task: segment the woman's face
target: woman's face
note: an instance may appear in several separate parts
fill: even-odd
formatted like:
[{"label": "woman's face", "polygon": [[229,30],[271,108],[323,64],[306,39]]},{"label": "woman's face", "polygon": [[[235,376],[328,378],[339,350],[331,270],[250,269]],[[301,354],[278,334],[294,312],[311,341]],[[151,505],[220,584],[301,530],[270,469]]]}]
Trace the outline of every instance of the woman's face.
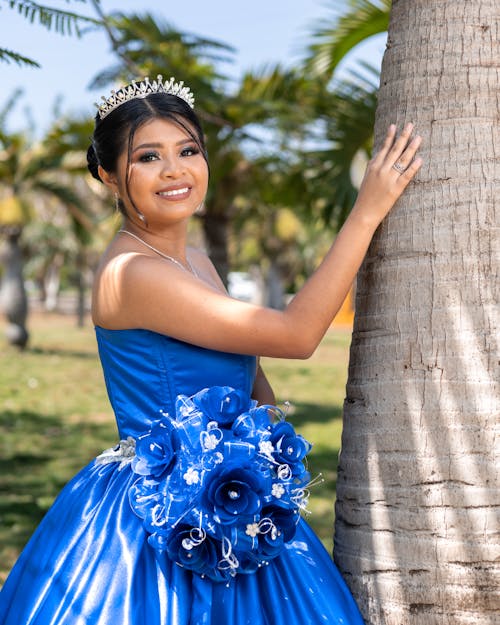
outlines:
[{"label": "woman's face", "polygon": [[128,196],[126,183],[127,175],[127,147],[119,157],[116,177],[117,192],[125,204],[127,215],[134,221],[140,221],[132,202],[143,215],[149,229],[159,229],[185,220],[192,215],[204,200],[208,184],[208,166],[198,145],[184,129],[173,122],[162,119],[154,119],[138,128],[135,133],[131,149],[128,176]]}]

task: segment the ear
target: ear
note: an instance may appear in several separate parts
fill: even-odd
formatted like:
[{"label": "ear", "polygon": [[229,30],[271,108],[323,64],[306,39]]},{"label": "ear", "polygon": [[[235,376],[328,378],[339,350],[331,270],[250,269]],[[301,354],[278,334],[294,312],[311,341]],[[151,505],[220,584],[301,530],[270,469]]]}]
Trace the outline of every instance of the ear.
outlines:
[{"label": "ear", "polygon": [[118,193],[118,183],[115,175],[106,171],[99,164],[98,169],[98,173],[100,178],[105,185],[113,191],[113,193]]}]

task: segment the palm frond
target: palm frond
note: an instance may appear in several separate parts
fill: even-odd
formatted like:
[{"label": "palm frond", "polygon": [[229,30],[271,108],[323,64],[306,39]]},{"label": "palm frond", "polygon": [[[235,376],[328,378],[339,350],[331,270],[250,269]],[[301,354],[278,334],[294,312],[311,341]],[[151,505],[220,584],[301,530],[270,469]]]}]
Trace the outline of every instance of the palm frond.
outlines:
[{"label": "palm frond", "polygon": [[315,28],[312,33],[313,42],[308,48],[305,64],[307,70],[314,75],[331,77],[341,60],[358,44],[374,35],[387,31],[389,22],[391,0],[378,0],[374,2],[370,0],[349,0],[350,10],[340,13],[339,7],[334,7],[335,0],[332,0],[333,13],[331,21],[325,26],[324,19]]},{"label": "palm frond", "polygon": [[105,17],[107,31],[112,43],[113,49],[120,59],[120,65],[105,69],[91,82],[91,89],[97,86],[103,87],[108,80],[127,82],[132,78],[161,74],[166,77],[181,76],[205,106],[204,114],[211,110],[213,116],[220,108],[221,97],[217,93],[217,87],[226,81],[227,77],[221,74],[218,68],[221,61],[228,62],[232,61],[233,48],[218,41],[179,31],[169,23],[155,17],[149,13],[126,15],[118,13]]},{"label": "palm frond", "polygon": [[36,22],[49,30],[55,30],[57,33],[65,35],[74,33],[79,37],[81,33],[80,24],[91,24],[95,25],[100,24],[98,20],[69,11],[58,9],[37,3],[30,0],[4,0],[8,4],[10,8],[15,10],[26,19],[32,23]]},{"label": "palm frond", "polygon": [[8,63],[15,63],[20,66],[26,66],[30,67],[39,68],[40,64],[34,60],[28,57],[22,55],[16,52],[4,48],[0,48],[0,61]]},{"label": "palm frond", "polygon": [[17,87],[8,99],[2,109],[0,109],[0,144],[4,143],[6,138],[7,138],[3,131],[6,121],[8,115],[13,109],[16,103],[21,97],[23,93],[23,89]]},{"label": "palm frond", "polygon": [[192,33],[179,31],[173,24],[147,12],[142,14],[129,14],[115,13],[108,18],[111,25],[117,29],[117,42],[140,51],[144,45],[149,48],[159,51],[168,51],[170,47],[175,50],[182,48],[192,56],[208,61],[212,64],[220,62],[230,62],[235,51],[233,47],[220,41],[202,37]]},{"label": "palm frond", "polygon": [[[78,225],[79,238],[86,240],[90,238],[96,227],[96,223],[81,197],[69,186],[57,182],[52,178],[46,178],[40,177],[33,183],[33,188],[47,194],[56,197],[59,201],[65,205],[71,217]],[[85,231],[85,235],[81,234]]]},{"label": "palm frond", "polygon": [[305,153],[304,160],[311,186],[311,193],[317,197],[326,199],[322,211],[325,222],[331,223],[337,227],[341,226],[356,199],[357,191],[351,179],[351,167],[356,155],[361,152],[367,156],[372,152],[373,130],[377,100],[377,88],[369,81],[355,83],[345,80],[336,82],[335,91],[325,96],[318,106],[318,113],[324,127],[323,140],[325,144],[318,149],[311,150]]}]

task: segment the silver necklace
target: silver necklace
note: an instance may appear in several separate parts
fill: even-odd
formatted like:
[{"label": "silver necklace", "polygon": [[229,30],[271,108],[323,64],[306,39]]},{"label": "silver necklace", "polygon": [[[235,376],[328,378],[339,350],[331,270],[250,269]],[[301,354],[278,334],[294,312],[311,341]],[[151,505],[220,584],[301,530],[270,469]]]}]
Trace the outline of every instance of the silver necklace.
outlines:
[{"label": "silver necklace", "polygon": [[189,269],[184,266],[181,262],[174,258],[162,252],[148,243],[138,236],[131,232],[125,229],[121,229],[117,232],[126,234],[135,239],[154,252],[160,256],[168,260],[177,265],[186,271],[190,271],[195,277],[199,277],[198,276],[190,261],[186,258]]}]

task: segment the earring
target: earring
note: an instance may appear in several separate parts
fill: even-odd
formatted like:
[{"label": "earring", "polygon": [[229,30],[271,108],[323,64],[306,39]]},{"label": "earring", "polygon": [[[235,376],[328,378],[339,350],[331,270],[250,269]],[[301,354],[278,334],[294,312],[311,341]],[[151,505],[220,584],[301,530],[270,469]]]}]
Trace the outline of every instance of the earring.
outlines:
[{"label": "earring", "polygon": [[120,199],[118,193],[115,192],[114,195],[115,205],[115,209],[118,211],[120,211]]}]

